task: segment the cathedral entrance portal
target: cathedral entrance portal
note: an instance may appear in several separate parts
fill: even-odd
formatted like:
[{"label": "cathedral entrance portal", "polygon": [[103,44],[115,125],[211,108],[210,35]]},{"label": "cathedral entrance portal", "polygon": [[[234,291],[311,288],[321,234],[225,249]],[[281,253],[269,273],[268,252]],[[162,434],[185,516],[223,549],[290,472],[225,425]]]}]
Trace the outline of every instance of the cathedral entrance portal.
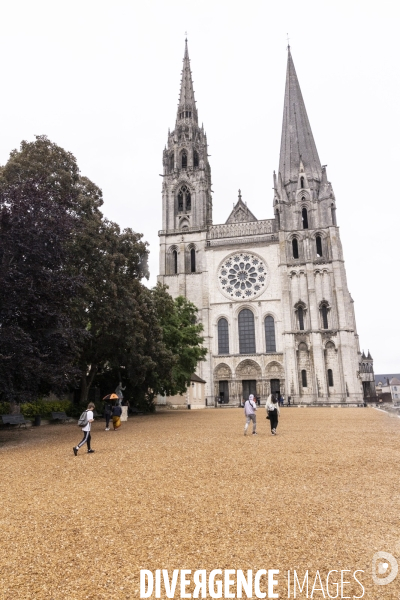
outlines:
[{"label": "cathedral entrance portal", "polygon": [[243,395],[243,399],[246,401],[249,397],[250,393],[256,396],[256,380],[243,380],[242,383]]},{"label": "cathedral entrance portal", "polygon": [[229,401],[229,385],[228,381],[219,381],[219,398],[222,403],[228,403]]},{"label": "cathedral entrance portal", "polygon": [[278,379],[271,379],[270,382],[271,390],[271,394],[276,396],[277,394],[280,395],[280,380]]}]

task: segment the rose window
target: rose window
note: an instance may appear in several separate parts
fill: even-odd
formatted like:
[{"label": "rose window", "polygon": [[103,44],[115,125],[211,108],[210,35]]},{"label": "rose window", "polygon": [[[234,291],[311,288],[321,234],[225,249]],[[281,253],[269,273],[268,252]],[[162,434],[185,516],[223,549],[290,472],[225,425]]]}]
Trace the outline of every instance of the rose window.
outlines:
[{"label": "rose window", "polygon": [[221,263],[218,270],[218,278],[220,287],[225,295],[231,298],[238,299],[251,299],[257,297],[266,289],[268,280],[266,265],[260,257],[256,255],[248,253],[243,253],[230,256]]}]

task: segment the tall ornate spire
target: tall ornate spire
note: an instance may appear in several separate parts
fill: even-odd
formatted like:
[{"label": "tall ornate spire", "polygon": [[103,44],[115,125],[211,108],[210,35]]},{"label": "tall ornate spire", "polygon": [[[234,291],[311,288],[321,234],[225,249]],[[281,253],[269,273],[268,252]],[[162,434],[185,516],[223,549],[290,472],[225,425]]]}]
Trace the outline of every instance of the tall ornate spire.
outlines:
[{"label": "tall ornate spire", "polygon": [[286,82],[283,119],[279,169],[284,186],[290,181],[298,181],[301,160],[304,166],[304,170],[309,178],[319,180],[321,175],[321,166],[315,142],[312,133],[296,72],[290,50],[288,45],[288,56]]},{"label": "tall ornate spire", "polygon": [[196,105],[194,95],[192,76],[190,66],[190,61],[189,57],[187,39],[185,39],[185,49],[183,63],[182,75],[180,93],[177,115],[177,122],[184,120],[194,121],[197,125],[198,121]]}]

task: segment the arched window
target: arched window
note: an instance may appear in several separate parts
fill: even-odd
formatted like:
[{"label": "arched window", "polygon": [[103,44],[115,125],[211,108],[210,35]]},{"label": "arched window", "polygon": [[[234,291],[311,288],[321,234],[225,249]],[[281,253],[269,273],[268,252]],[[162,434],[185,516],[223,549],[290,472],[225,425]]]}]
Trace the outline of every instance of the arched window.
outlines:
[{"label": "arched window", "polygon": [[316,239],[316,252],[318,257],[322,257],[322,241],[320,236],[317,236]]},{"label": "arched window", "polygon": [[178,255],[177,250],[173,250],[172,255],[172,262],[173,274],[177,274],[178,272]]},{"label": "arched window", "polygon": [[273,317],[268,315],[265,319],[265,330],[266,348],[266,352],[276,352],[275,326]]},{"label": "arched window", "polygon": [[193,247],[190,251],[190,269],[192,273],[196,272],[196,252],[194,248]]},{"label": "arched window", "polygon": [[169,156],[169,170],[172,171],[174,170],[174,155],[172,152]]},{"label": "arched window", "polygon": [[303,206],[302,213],[302,221],[303,229],[308,229],[308,218],[307,209],[304,207]]},{"label": "arched window", "polygon": [[255,339],[255,335],[254,316],[252,312],[248,309],[243,309],[239,314],[238,320],[239,338],[239,350],[240,354],[251,354],[256,352]]},{"label": "arched window", "polygon": [[333,377],[333,373],[332,369],[328,369],[327,373],[328,375],[328,383],[329,387],[333,387],[334,386]]},{"label": "arched window", "polygon": [[323,329],[328,329],[328,310],[326,304],[322,304],[321,309],[321,313]]},{"label": "arched window", "polygon": [[199,165],[199,156],[197,151],[195,150],[193,154],[193,165],[196,169]]},{"label": "arched window", "polygon": [[187,185],[182,185],[179,190],[177,198],[178,198],[178,211],[183,212],[184,210],[186,211],[190,211],[191,209],[191,194],[189,189]]},{"label": "arched window", "polygon": [[186,169],[187,167],[187,155],[186,151],[183,151],[181,157],[181,161],[182,169]]},{"label": "arched window", "polygon": [[225,318],[221,318],[218,322],[218,355],[225,354],[229,354],[229,332],[228,323]]},{"label": "arched window", "polygon": [[304,330],[304,311],[302,307],[300,305],[297,310],[298,318],[298,322],[299,328],[300,330]]},{"label": "arched window", "polygon": [[300,180],[300,184],[301,188],[304,188],[304,177],[301,177]]},{"label": "arched window", "polygon": [[178,194],[178,211],[183,211],[183,189],[181,189]]},{"label": "arched window", "polygon": [[305,388],[307,387],[307,373],[305,369],[304,368],[301,372],[302,383],[302,387]]},{"label": "arched window", "polygon": [[277,224],[278,231],[280,228],[280,215],[279,210],[276,210],[275,215],[275,217]]},{"label": "arched window", "polygon": [[294,260],[299,258],[298,244],[298,241],[295,237],[292,241],[292,252]]}]

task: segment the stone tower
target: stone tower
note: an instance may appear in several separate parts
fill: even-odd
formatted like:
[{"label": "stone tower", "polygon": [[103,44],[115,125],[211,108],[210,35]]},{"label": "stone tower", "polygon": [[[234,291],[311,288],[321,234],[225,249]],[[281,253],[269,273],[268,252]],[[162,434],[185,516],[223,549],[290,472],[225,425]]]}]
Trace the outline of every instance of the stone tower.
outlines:
[{"label": "stone tower", "polygon": [[175,130],[168,133],[168,143],[164,150],[163,157],[164,176],[163,185],[163,230],[169,232],[178,230],[185,231],[196,229],[203,229],[212,222],[211,181],[211,171],[207,155],[207,138],[203,128],[199,126],[187,43],[186,39],[179,101],[176,119]]},{"label": "stone tower", "polygon": [[280,268],[284,323],[284,333],[285,363],[287,394],[302,398],[306,402],[313,402],[325,399],[332,401],[360,401],[362,397],[362,385],[358,376],[360,354],[352,299],[348,290],[341,242],[336,220],[336,209],[334,192],[327,178],[326,167],[321,165],[289,47],[280,155],[278,176],[274,175],[274,213],[279,234],[280,250]]},{"label": "stone tower", "polygon": [[[208,322],[206,317],[208,308],[208,281],[206,277],[205,252],[208,228],[212,223],[211,172],[207,153],[207,139],[203,126],[199,127],[187,41],[186,39],[179,99],[174,131],[168,133],[168,142],[163,154],[162,217],[163,229],[159,232],[160,242],[160,263],[158,280],[169,286],[169,293],[174,297],[182,295],[195,304],[199,310],[198,318],[204,325],[205,346],[208,346],[207,334]],[[198,371],[201,376],[205,365],[200,363]]]}]

